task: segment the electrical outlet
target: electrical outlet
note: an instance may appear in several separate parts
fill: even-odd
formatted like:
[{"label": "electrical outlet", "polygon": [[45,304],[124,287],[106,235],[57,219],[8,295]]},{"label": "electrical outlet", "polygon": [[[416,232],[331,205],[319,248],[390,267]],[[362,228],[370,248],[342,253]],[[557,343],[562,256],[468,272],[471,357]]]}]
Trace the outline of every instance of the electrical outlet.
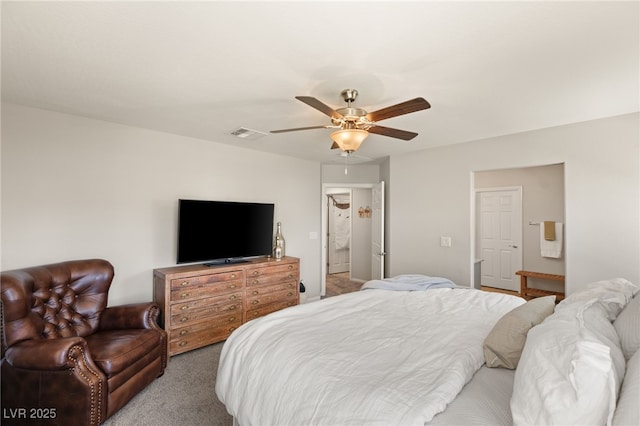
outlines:
[{"label": "electrical outlet", "polygon": [[451,247],[452,243],[451,237],[445,236],[441,236],[440,239],[440,246],[443,247]]}]

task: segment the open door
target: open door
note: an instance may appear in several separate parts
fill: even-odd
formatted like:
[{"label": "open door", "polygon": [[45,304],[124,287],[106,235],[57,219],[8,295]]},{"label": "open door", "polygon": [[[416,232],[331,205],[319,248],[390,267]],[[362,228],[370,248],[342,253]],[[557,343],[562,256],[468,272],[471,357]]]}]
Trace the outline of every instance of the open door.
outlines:
[{"label": "open door", "polygon": [[384,278],[385,251],[384,238],[384,180],[372,187],[372,243],[371,247],[372,267],[371,279],[380,279]]}]

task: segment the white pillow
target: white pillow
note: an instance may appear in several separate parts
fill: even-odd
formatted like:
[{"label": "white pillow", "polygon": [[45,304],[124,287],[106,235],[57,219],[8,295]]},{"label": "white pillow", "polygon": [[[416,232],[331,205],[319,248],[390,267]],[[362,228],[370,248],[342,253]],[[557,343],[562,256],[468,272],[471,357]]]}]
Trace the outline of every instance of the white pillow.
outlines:
[{"label": "white pillow", "polygon": [[619,399],[613,419],[613,426],[625,426],[640,425],[640,351],[636,351],[627,364],[627,371],[622,386]]},{"label": "white pillow", "polygon": [[594,299],[581,302],[575,301],[558,310],[529,332],[515,376],[511,407],[514,425],[529,425],[552,424],[570,425],[611,424],[625,363],[615,330],[609,320],[607,310]]},{"label": "white pillow", "polygon": [[614,321],[624,307],[640,289],[638,286],[623,278],[615,278],[613,279],[605,280],[587,284],[585,288],[579,291],[572,293],[559,303],[556,309],[561,310],[570,305],[575,303],[579,303],[591,300],[597,300],[606,309],[609,321]]},{"label": "white pillow", "polygon": [[621,347],[626,359],[629,360],[640,348],[640,296],[636,296],[626,306],[618,316],[614,322],[614,326],[620,339]]}]

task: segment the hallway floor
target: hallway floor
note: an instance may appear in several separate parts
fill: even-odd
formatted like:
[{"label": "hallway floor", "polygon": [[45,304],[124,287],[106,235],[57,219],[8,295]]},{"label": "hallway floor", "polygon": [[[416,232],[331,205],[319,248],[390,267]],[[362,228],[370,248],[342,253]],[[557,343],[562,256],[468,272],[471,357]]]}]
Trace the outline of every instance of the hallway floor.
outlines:
[{"label": "hallway floor", "polygon": [[359,291],[363,284],[362,282],[352,281],[349,278],[350,274],[348,271],[342,273],[332,274],[328,274],[326,280],[326,297],[336,296],[336,295],[353,292],[355,291]]}]

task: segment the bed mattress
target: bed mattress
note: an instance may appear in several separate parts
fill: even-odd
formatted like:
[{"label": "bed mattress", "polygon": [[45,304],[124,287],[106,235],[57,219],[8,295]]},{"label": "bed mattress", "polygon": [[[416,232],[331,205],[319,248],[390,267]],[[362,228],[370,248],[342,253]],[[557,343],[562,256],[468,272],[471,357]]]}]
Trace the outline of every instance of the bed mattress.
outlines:
[{"label": "bed mattress", "polygon": [[250,322],[235,331],[226,342],[222,350],[216,385],[217,396],[241,425],[264,424],[294,425],[307,424],[325,425],[424,424],[446,408],[483,364],[482,342],[497,320],[507,312],[525,302],[522,298],[472,289],[434,289],[426,291],[404,291],[370,290],[348,294],[290,308]]},{"label": "bed mattress", "polygon": [[458,395],[455,400],[450,403],[445,411],[437,415],[427,424],[437,426],[454,425],[477,426],[483,425],[502,426],[511,426],[513,423],[510,406],[515,370],[500,368],[490,368],[483,365]]}]

